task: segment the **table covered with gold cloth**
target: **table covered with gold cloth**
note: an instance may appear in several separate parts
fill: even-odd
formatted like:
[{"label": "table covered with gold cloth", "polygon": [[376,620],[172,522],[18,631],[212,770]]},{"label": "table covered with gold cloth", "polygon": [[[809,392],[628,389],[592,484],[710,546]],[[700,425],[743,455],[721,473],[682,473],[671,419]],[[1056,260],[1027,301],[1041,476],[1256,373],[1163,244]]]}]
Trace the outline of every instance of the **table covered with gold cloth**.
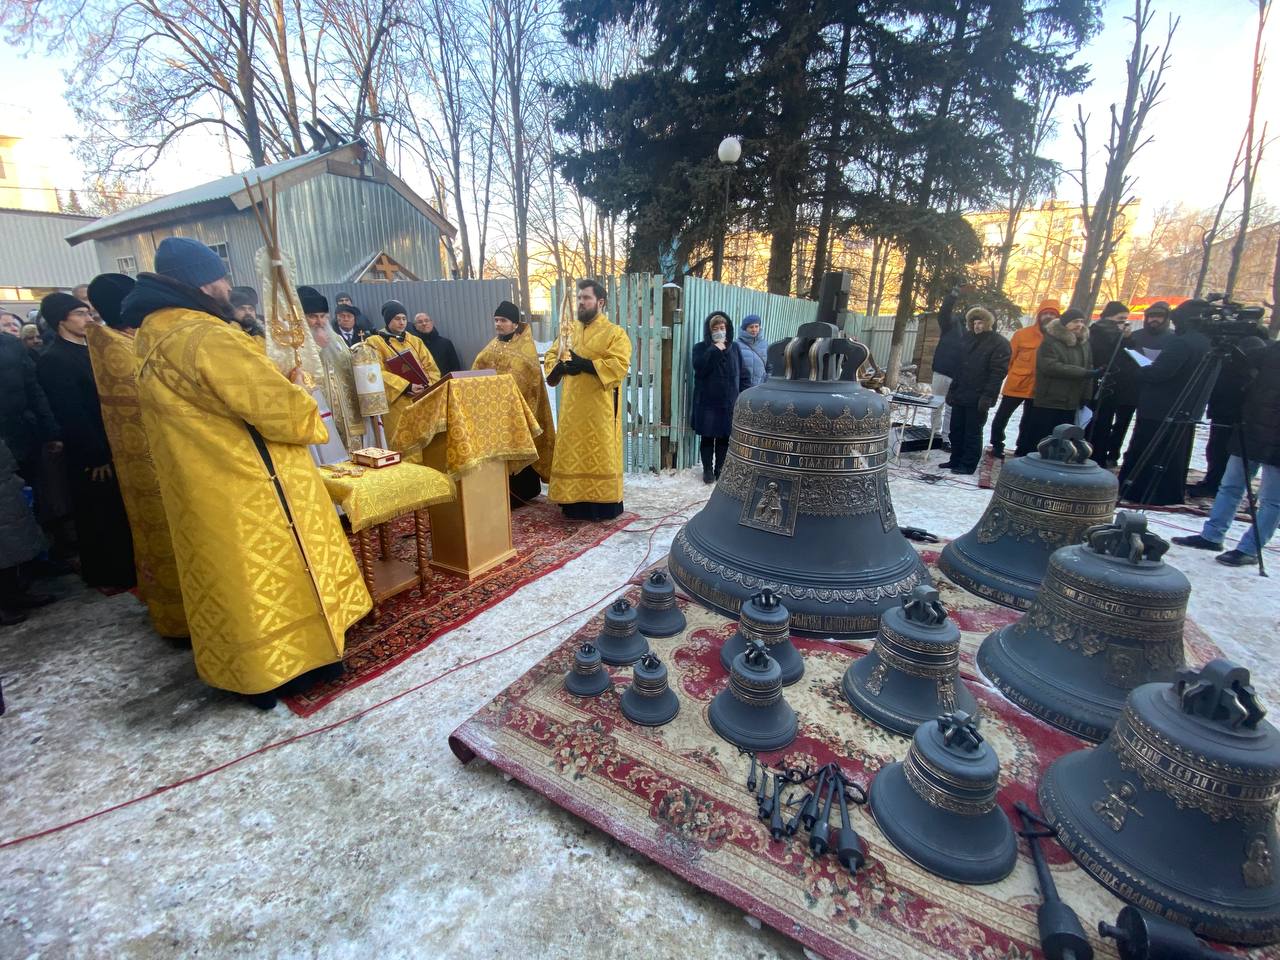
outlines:
[{"label": "table covered with gold cloth", "polygon": [[399,418],[394,436],[388,438],[391,446],[406,456],[419,452],[443,432],[445,436],[447,472],[454,478],[483,463],[494,460],[508,461],[509,468],[519,469],[536,461],[538,455],[534,439],[543,431],[510,374],[452,379],[412,404]]},{"label": "table covered with gold cloth", "polygon": [[406,514],[455,499],[454,485],[450,478],[438,470],[412,463],[401,463],[377,469],[354,466],[349,461],[332,466],[318,468],[326,488],[333,501],[341,506],[350,521],[352,533],[358,532]]}]

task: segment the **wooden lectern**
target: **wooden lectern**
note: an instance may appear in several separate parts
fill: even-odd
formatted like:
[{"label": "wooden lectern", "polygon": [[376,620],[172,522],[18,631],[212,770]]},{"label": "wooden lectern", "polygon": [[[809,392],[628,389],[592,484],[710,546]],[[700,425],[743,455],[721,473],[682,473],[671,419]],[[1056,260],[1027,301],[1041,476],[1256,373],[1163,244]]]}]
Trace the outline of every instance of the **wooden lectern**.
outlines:
[{"label": "wooden lectern", "polygon": [[[512,542],[507,463],[495,458],[479,464],[457,478],[455,501],[430,508],[432,552],[431,567],[471,579],[477,577],[517,554]],[[447,434],[438,434],[422,452],[423,464],[449,474],[447,452]],[[464,371],[465,377],[446,376],[430,389],[453,391],[452,380],[480,376],[495,376],[495,371]],[[460,391],[449,397],[450,404],[466,402],[465,393]]]}]

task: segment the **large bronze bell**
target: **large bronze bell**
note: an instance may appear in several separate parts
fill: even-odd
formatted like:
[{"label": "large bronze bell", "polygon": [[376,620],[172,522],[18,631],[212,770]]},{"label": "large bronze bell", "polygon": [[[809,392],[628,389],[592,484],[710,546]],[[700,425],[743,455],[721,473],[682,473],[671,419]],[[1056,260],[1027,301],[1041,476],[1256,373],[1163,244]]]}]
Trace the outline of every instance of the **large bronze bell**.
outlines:
[{"label": "large bronze bell", "polygon": [[1149,683],[1134,689],[1105,743],[1063,756],[1049,767],[1039,787],[1040,806],[1064,846],[1087,871],[1119,897],[1212,939],[1243,944],[1264,944],[1280,941],[1280,850],[1275,819],[1280,793],[1280,733],[1267,721],[1250,683],[1249,671],[1224,660],[1213,660],[1200,671],[1183,671],[1175,683]]},{"label": "large bronze bell", "polygon": [[661,726],[671,721],[678,713],[680,704],[677,695],[669,686],[667,668],[653,652],[646,652],[634,666],[632,682],[623,693],[620,699],[620,709],[625,717],[635,723],[644,726]]},{"label": "large bronze bell", "polygon": [[848,666],[841,686],[845,697],[855,709],[882,727],[910,737],[923,722],[959,710],[974,716],[977,712],[976,700],[958,674],[961,631],[948,617],[934,588],[922,585],[915,588],[901,606],[885,611],[873,650]]},{"label": "large bronze bell", "polygon": [[1191,584],[1179,570],[1161,561],[1170,544],[1146,529],[1147,519],[1142,513],[1121,511],[1114,522],[1090,529],[1084,544],[1061,548],[1052,555],[1044,582],[1030,610],[1021,619],[988,635],[976,656],[979,668],[1008,698],[1044,721],[1090,741],[1100,742],[1113,727],[1130,690],[1143,683],[1173,680],[1184,663],[1183,628]]},{"label": "large bronze bell", "polygon": [[729,686],[713,699],[708,712],[709,722],[714,731],[727,741],[745,750],[756,752],[779,750],[789,745],[797,735],[798,721],[794,711],[783,697],[781,671],[777,662],[770,657],[763,643],[752,641],[746,650],[735,658],[731,669]]},{"label": "large bronze bell", "polygon": [[1091,448],[1083,439],[1083,431],[1073,425],[1060,425],[1039,445],[1037,452],[1005,462],[992,497],[976,527],[943,548],[938,567],[955,582],[970,592],[1000,604],[1022,610],[1029,609],[1047,568],[1050,555],[1059,548],[1080,542],[1087,528],[1111,520],[1117,500],[1117,477],[1090,460]]},{"label": "large bronze bell", "polygon": [[720,657],[722,666],[728,671],[738,655],[746,651],[752,642],[761,642],[769,654],[779,665],[783,686],[789,686],[800,680],[804,672],[803,658],[792,642],[790,634],[790,613],[771,590],[765,589],[742,604],[737,631],[722,645]]},{"label": "large bronze bell", "polygon": [[744,600],[769,587],[790,610],[792,631],[807,636],[863,637],[875,635],[882,612],[929,577],[922,562],[898,529],[887,481],[889,414],[886,400],[856,383],[856,371],[867,355],[865,346],[839,335],[833,324],[815,322],[802,325],[797,336],[774,344],[768,353],[773,374],[765,383],[742,393],[736,404],[727,461],[708,504],[677,533],[667,565],[674,579],[695,599],[727,616],[737,617]]},{"label": "large bronze bell", "polygon": [[995,883],[1010,874],[1017,859],[1017,844],[1011,823],[996,802],[1000,764],[991,746],[983,740],[970,716],[959,712],[920,724],[904,761],[883,766],[870,787],[869,806],[882,833],[901,853],[925,869],[944,878],[968,884]]}]

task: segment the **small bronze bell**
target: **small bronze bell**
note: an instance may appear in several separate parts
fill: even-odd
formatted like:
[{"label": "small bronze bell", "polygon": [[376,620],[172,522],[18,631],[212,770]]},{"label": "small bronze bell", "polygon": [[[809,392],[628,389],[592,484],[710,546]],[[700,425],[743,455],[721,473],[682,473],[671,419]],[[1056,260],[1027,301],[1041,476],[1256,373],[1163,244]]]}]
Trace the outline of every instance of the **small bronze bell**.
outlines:
[{"label": "small bronze bell", "polygon": [[1184,662],[1183,629],[1190,585],[1184,574],[1161,560],[1170,544],[1146,529],[1148,519],[1141,513],[1121,511],[1114,522],[1089,529],[1086,543],[1063,548],[1053,553],[1043,584],[1029,612],[1019,620],[988,635],[977,654],[978,667],[1012,701],[1044,721],[1092,742],[1100,742],[1113,727],[1130,690],[1146,682],[1173,681]]},{"label": "small bronze bell", "polygon": [[661,638],[673,636],[683,631],[686,626],[686,618],[676,603],[674,585],[665,570],[657,570],[650,574],[642,586],[642,592],[638,615],[638,631],[646,637]]},{"label": "small bronze bell", "polygon": [[902,854],[928,871],[950,880],[968,884],[985,884],[1000,881],[1012,871],[1017,857],[1017,841],[1009,820],[996,803],[999,762],[990,745],[984,742],[969,714],[957,712],[919,725],[905,760],[882,767],[870,789],[869,806],[883,834]]},{"label": "small bronze bell", "polygon": [[1040,444],[1036,453],[1006,461],[984,514],[974,528],[943,548],[938,567],[964,589],[1000,604],[1022,610],[1030,608],[1054,550],[1080,542],[1089,527],[1111,520],[1117,499],[1117,477],[1090,460],[1091,448],[1083,439],[1083,431],[1073,425],[1060,425]]},{"label": "small bronze bell", "polygon": [[600,695],[611,687],[612,683],[609,673],[603,666],[599,650],[591,643],[583,642],[575,652],[573,667],[566,675],[564,683],[566,690],[571,694],[578,697],[594,697]]},{"label": "small bronze bell", "polygon": [[788,686],[798,681],[804,674],[804,660],[791,641],[789,612],[771,589],[764,589],[745,602],[741,607],[738,630],[722,645],[720,659],[723,666],[728,672],[737,656],[746,651],[751,642],[760,641],[781,669],[783,686]]},{"label": "small bronze bell", "polygon": [[619,598],[606,610],[603,628],[596,643],[602,659],[607,664],[625,666],[634,663],[650,651],[647,641],[637,630],[637,613],[627,598]]},{"label": "small bronze bell", "polygon": [[731,669],[729,686],[715,697],[709,708],[709,722],[716,733],[729,742],[745,750],[756,752],[766,752],[783,749],[796,738],[798,723],[795,712],[783,698],[781,670],[778,664],[769,654],[764,644],[753,640],[746,650],[734,659]]},{"label": "small bronze bell", "polygon": [[1104,744],[1065,755],[1048,767],[1039,787],[1039,802],[1061,843],[1087,871],[1121,898],[1211,939],[1242,944],[1265,944],[1280,941],[1280,879],[1275,868],[1280,852],[1275,816],[1280,795],[1280,733],[1264,719],[1247,670],[1219,658],[1198,671],[1183,671],[1175,683],[1150,683],[1133,690]]},{"label": "small bronze bell", "polygon": [[654,653],[648,652],[634,666],[632,683],[621,696],[621,710],[625,717],[635,723],[645,726],[660,726],[669,722],[678,714],[680,704],[675,692],[669,688],[667,668]]},{"label": "small bronze bell", "polygon": [[947,616],[936,589],[923,585],[915,587],[902,606],[885,611],[873,650],[847,668],[842,685],[844,696],[858,711],[882,727],[909,737],[923,722],[958,710],[976,716],[978,703],[958,674],[961,631]]}]

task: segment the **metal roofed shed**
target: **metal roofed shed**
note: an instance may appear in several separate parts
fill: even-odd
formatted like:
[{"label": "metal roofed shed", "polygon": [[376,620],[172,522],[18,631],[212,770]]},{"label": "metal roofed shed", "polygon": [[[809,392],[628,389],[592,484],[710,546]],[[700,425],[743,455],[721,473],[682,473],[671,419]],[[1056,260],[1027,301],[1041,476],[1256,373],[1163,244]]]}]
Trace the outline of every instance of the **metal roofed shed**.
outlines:
[{"label": "metal roofed shed", "polygon": [[64,239],[73,246],[92,239],[100,272],[120,272],[132,275],[153,269],[155,248],[168,236],[189,236],[208,244],[226,260],[233,284],[258,286],[254,256],[262,242],[244,179],[278,191],[281,246],[292,254],[297,264],[296,283],[305,284],[380,279],[378,272],[366,269],[376,263],[395,262],[404,276],[424,280],[444,279],[442,237],[454,237],[456,228],[356,140],[202,184],[100,219],[71,231]]}]

